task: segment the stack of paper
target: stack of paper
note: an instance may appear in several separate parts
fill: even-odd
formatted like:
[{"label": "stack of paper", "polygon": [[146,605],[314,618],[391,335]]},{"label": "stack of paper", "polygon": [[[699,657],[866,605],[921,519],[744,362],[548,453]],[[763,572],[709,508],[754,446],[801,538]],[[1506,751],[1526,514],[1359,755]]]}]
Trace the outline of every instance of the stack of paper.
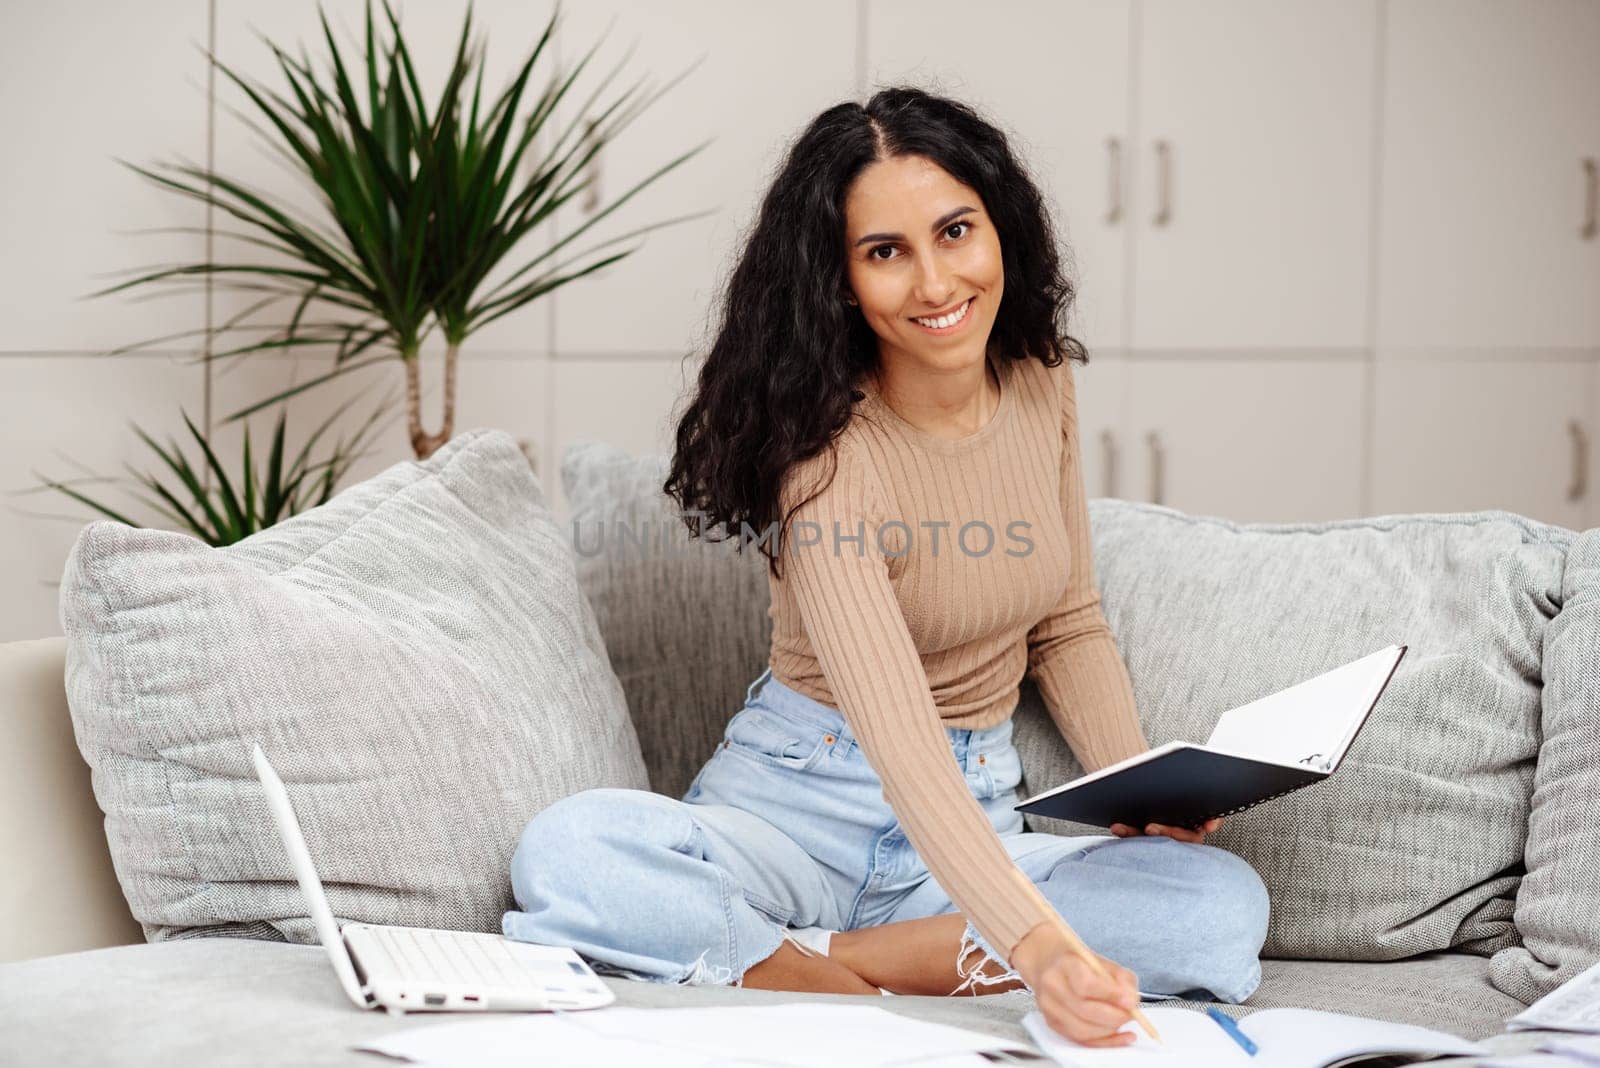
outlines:
[{"label": "stack of paper", "polygon": [[989,1068],[1006,1054],[1038,1057],[1032,1046],[946,1025],[918,1021],[874,1006],[797,1002],[775,1005],[661,1009],[611,1007],[595,1010],[500,1016],[408,1029],[351,1047],[437,1068],[498,1068],[503,1065],[558,1064],[572,1068],[612,1068],[620,1064],[648,1064],[655,1068],[708,1068],[732,1065],[832,1068],[844,1064],[865,1066],[913,1064],[935,1068]]}]

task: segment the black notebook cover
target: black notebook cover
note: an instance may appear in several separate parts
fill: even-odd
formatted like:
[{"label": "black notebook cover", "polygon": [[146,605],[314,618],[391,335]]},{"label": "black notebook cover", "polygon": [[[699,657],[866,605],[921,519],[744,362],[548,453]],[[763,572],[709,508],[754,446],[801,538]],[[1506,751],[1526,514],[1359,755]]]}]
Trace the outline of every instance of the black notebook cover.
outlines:
[{"label": "black notebook cover", "polygon": [[[1382,678],[1362,707],[1351,709],[1353,724],[1336,753],[1313,753],[1296,762],[1258,758],[1187,742],[1166,743],[1148,759],[1085,781],[1078,781],[1013,806],[1018,811],[1095,826],[1123,823],[1140,829],[1151,823],[1195,829],[1212,817],[1230,815],[1331,776],[1392,679],[1408,647],[1398,643],[1263,699],[1291,700],[1306,687],[1349,672],[1364,661],[1376,661]],[[1224,719],[1262,706],[1259,701],[1224,714]]]},{"label": "black notebook cover", "polygon": [[1185,745],[1145,763],[1064,792],[1016,806],[1019,811],[1086,824],[1109,827],[1113,823],[1124,823],[1140,829],[1152,822],[1177,827],[1197,827],[1213,816],[1226,815],[1326,778],[1330,772],[1287,766]]}]

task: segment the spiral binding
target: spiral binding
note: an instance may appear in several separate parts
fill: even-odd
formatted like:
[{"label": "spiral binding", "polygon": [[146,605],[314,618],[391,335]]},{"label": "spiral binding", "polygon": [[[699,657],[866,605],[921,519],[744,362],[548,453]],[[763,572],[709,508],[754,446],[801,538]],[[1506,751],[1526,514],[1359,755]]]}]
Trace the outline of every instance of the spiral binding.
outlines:
[{"label": "spiral binding", "polygon": [[1272,795],[1223,811],[1212,813],[1199,822],[1203,824],[1213,818],[1229,816],[1303,788],[1321,779],[1315,779],[1297,784]]}]

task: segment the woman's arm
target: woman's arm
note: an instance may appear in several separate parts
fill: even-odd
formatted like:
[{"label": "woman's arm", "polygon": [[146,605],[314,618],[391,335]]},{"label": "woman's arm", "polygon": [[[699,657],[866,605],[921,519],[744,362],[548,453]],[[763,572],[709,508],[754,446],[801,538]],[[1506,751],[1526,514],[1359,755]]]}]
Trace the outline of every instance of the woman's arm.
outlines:
[{"label": "woman's arm", "polygon": [[1028,668],[1052,718],[1086,773],[1149,749],[1140,724],[1129,674],[1103,613],[1093,571],[1091,538],[1078,437],[1075,385],[1070,359],[1055,370],[1060,390],[1062,448],[1060,498],[1070,549],[1070,578],[1057,605],[1028,632]]},{"label": "woman's arm", "polygon": [[[883,495],[870,466],[842,441],[838,446],[838,467],[830,486],[795,514],[792,524],[815,523],[817,528],[791,527],[811,538],[820,529],[819,542],[806,546],[782,545],[783,580],[793,585],[805,629],[839,707],[883,785],[883,795],[930,872],[991,946],[1008,955],[1031,929],[1049,919],[1018,886],[1011,872],[1018,870],[959,770],[931,693],[930,684],[896,598],[877,539]],[[796,466],[779,497],[785,511],[810,495],[828,471],[827,453]],[[864,537],[834,546],[835,523],[840,537]]]}]

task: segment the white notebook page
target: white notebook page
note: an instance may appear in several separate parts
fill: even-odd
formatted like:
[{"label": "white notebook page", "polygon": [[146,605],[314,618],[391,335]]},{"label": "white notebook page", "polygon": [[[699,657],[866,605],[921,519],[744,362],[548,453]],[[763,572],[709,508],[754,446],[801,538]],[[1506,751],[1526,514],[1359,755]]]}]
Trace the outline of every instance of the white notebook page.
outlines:
[{"label": "white notebook page", "polygon": [[1208,738],[1207,747],[1261,759],[1328,770],[1347,744],[1387,678],[1398,652],[1398,646],[1390,646],[1323,674],[1224,713]]}]

